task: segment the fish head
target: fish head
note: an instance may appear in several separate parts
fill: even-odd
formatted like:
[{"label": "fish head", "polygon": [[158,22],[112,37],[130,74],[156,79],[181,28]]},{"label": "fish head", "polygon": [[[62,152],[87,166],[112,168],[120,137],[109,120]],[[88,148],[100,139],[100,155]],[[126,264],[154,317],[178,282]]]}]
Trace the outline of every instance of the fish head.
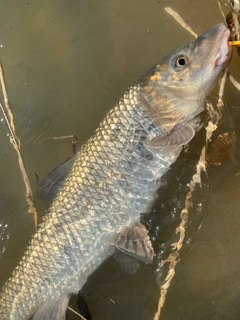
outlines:
[{"label": "fish head", "polygon": [[141,94],[146,102],[147,113],[165,130],[170,130],[176,123],[189,121],[204,110],[204,103],[206,96],[208,96],[214,87],[220,73],[228,64],[231,59],[232,53],[232,47],[228,46],[228,40],[230,32],[224,24],[218,24],[200,36],[195,40],[173,51],[151,68],[145,77],[140,78]]}]

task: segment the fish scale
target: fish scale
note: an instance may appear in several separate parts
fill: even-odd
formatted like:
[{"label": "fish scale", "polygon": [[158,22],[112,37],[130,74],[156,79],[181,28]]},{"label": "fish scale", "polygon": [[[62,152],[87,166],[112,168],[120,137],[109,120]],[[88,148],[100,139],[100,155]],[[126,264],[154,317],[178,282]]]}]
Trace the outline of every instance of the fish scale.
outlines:
[{"label": "fish scale", "polygon": [[[137,206],[146,211],[153,197],[147,197],[159,188],[157,183],[151,183],[152,179],[147,180],[149,169],[142,165],[140,156],[132,152],[130,146],[127,150],[124,146],[131,145],[134,140],[137,144],[140,137],[135,135],[136,128],[141,128],[141,132],[146,132],[152,125],[152,121],[140,107],[130,103],[124,105],[122,101],[107,116],[93,137],[88,141],[87,146],[79,155],[73,167],[71,175],[67,179],[59,195],[49,210],[47,221],[42,224],[37,234],[32,238],[31,243],[25,255],[25,262],[19,265],[14,276],[9,281],[14,286],[16,279],[21,279],[23,275],[29,279],[23,284],[24,288],[34,288],[27,292],[20,298],[16,297],[16,291],[12,291],[9,297],[9,304],[15,304],[17,310],[23,317],[19,319],[26,319],[37,309],[36,302],[25,304],[26,295],[36,296],[32,290],[36,289],[36,276],[39,280],[42,274],[47,274],[48,283],[56,283],[61,277],[61,266],[70,266],[68,259],[62,254],[57,255],[56,245],[59,251],[66,244],[72,247],[71,255],[77,255],[74,259],[75,265],[69,269],[69,281],[65,280],[68,288],[72,288],[76,282],[76,276],[72,277],[71,272],[82,274],[81,256],[92,256],[92,246],[102,233],[112,232],[112,225],[128,225],[132,219],[132,215],[127,215]],[[105,169],[112,172],[113,176],[121,175],[122,186],[116,181],[117,186],[114,191],[123,189],[125,195],[138,199],[137,190],[141,195],[141,188],[146,189],[141,182],[149,184],[149,189],[140,199],[145,199],[139,206],[137,199],[132,203],[120,207],[120,211],[114,213],[118,216],[107,217],[105,213],[101,207],[96,207],[96,199],[104,201],[108,200],[105,211],[111,204],[108,191],[114,186],[114,180],[106,181],[106,188],[99,187],[98,176],[103,182],[107,177]],[[56,299],[55,286],[45,285],[44,293],[44,299],[37,298],[39,305],[47,301]],[[88,219],[88,225],[82,223],[80,214],[83,200],[93,208],[93,217],[87,210],[83,210],[84,219]],[[11,305],[5,306],[6,312],[2,303],[1,312],[4,317],[9,316],[8,310]],[[81,251],[74,243],[79,237],[84,240],[81,243]],[[130,168],[133,163],[138,163],[139,169],[135,172]],[[50,245],[46,247],[48,254],[40,249],[46,241]],[[139,181],[134,194],[131,189],[131,184],[135,183]],[[89,261],[88,273],[92,273],[93,265]],[[102,244],[95,245],[95,250],[101,250]],[[106,167],[102,159],[110,159]],[[113,207],[117,200],[123,202],[117,196],[113,201]],[[56,222],[65,227],[56,229]],[[85,226],[85,232],[78,233],[83,225]],[[114,126],[117,121],[118,129],[115,133]],[[11,287],[6,284],[2,292]],[[102,255],[106,259],[103,253],[109,249],[104,248]],[[80,189],[76,189],[76,180]],[[181,149],[177,147],[177,155]],[[164,173],[160,169],[159,176]],[[99,259],[99,265],[104,259]],[[88,168],[91,163],[93,169]],[[107,257],[112,253],[110,249]],[[74,261],[71,257],[71,266]],[[131,116],[131,121],[126,120]],[[33,252],[37,255],[34,259]],[[111,135],[111,140],[107,139]],[[59,290],[64,293],[64,289]],[[129,90],[133,92],[134,88]],[[112,156],[114,161],[110,160]],[[131,114],[135,115],[134,119]],[[110,142],[114,139],[114,143]],[[126,94],[124,100],[126,101]]]},{"label": "fish scale", "polygon": [[[3,288],[0,295],[0,320],[26,320],[34,314],[34,320],[64,319],[70,293],[79,291],[91,273],[108,257],[116,251],[115,258],[119,260],[122,267],[136,272],[139,264],[137,260],[151,264],[153,257],[153,250],[146,228],[139,222],[141,213],[148,213],[157,195],[161,177],[178,157],[184,145],[194,136],[195,130],[191,121],[202,111],[205,97],[211,90],[220,72],[231,58],[226,56],[220,66],[211,63],[217,52],[224,50],[227,45],[227,29],[221,23],[194,41],[195,46],[186,45],[174,51],[154,66],[156,73],[151,70],[126,92],[115,107],[107,115],[93,135],[75,157],[62,164],[45,178],[41,186],[54,193],[53,200],[42,223],[38,227],[21,261]],[[196,68],[205,72],[205,82],[198,85],[195,92],[191,82],[189,91],[184,80],[184,74],[188,75],[191,70],[193,75],[191,80],[195,82]],[[171,61],[179,52],[186,55],[186,60],[192,62],[186,71],[180,66],[182,72],[171,67]],[[176,80],[178,101],[174,95],[174,86],[169,90],[159,80],[169,78]],[[175,122],[182,124],[176,129],[179,136],[176,140]],[[60,179],[56,176],[65,170]],[[201,47],[203,53],[198,57]],[[181,101],[181,92],[185,93]],[[181,84],[177,81],[181,76]],[[154,138],[154,146],[150,145]],[[161,75],[158,80],[159,68]],[[198,55],[194,53],[196,47]],[[191,98],[185,99],[188,94]],[[217,50],[213,45],[214,40]],[[194,54],[194,59],[189,59]],[[175,76],[170,76],[171,71]]]}]

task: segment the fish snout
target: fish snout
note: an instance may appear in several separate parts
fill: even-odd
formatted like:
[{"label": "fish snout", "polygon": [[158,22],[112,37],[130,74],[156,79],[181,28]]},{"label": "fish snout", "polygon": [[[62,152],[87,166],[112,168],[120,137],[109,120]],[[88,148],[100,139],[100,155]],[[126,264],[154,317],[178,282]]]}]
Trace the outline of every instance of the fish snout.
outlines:
[{"label": "fish snout", "polygon": [[230,34],[230,30],[225,27],[225,25],[223,25],[224,29],[222,36],[219,43],[220,44],[219,49],[217,55],[216,64],[214,65],[219,66],[223,66],[228,63],[231,59],[232,55],[232,46],[230,46],[228,45],[228,41]]},{"label": "fish snout", "polygon": [[230,36],[230,30],[222,23],[220,23],[212,28],[203,35],[204,40],[209,42],[206,46],[210,48],[211,52],[209,56],[206,60],[208,62],[212,63],[214,67],[219,67],[223,70],[231,59],[232,55],[232,47],[228,45],[228,40]]}]

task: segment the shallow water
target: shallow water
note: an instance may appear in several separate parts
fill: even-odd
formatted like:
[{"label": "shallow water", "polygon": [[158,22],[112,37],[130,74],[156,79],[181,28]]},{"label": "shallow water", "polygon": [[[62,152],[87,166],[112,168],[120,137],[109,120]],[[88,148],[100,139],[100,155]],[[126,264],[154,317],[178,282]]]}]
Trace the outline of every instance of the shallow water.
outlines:
[{"label": "shallow water", "polygon": [[[74,134],[78,137],[79,145],[83,144],[124,91],[130,85],[155,62],[171,50],[194,38],[163,10],[168,6],[177,11],[198,35],[215,24],[223,21],[216,1],[164,1],[142,0],[134,1],[54,0],[22,1],[12,0],[0,2],[0,56],[3,63],[9,96],[15,119],[17,133],[21,140],[26,168],[34,191],[37,187],[35,172],[42,178],[71,154],[71,140],[54,140],[50,137]],[[180,261],[176,268],[176,273],[169,288],[165,305],[161,314],[160,320],[195,319],[240,319],[239,259],[238,246],[240,238],[240,221],[238,215],[240,204],[238,197],[240,183],[239,168],[226,158],[222,165],[210,169],[202,189],[196,190],[187,237],[193,239],[180,253]],[[152,266],[142,266],[135,276],[128,275],[118,268],[110,257],[90,278],[81,292],[94,319],[153,319],[159,299],[159,284],[162,280],[162,275],[156,272],[158,260]],[[8,130],[4,119],[0,124],[0,142],[1,146],[0,161],[0,234],[3,239],[0,245],[0,286],[4,283],[19,260],[34,229],[33,217],[27,212],[24,186],[18,165],[16,154],[8,140]],[[190,180],[197,159],[198,142],[196,138],[189,153],[183,154],[170,174],[166,177],[167,187],[163,189],[149,219],[144,217],[153,237],[158,236],[154,243],[157,253],[169,247],[176,227],[179,223],[179,215],[186,196],[186,185]],[[235,119],[235,131],[239,131],[238,124],[239,93],[228,84],[225,99],[226,104],[230,111],[227,124],[222,124],[222,130],[230,130],[231,119]],[[230,71],[239,79],[239,57],[235,56]],[[75,319],[71,313],[68,319]]]}]

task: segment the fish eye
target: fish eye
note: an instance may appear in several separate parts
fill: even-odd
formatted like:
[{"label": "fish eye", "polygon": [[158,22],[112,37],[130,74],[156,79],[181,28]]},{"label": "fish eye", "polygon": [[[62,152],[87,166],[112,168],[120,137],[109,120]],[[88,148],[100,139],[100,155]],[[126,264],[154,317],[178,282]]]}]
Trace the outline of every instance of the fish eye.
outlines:
[{"label": "fish eye", "polygon": [[175,62],[175,66],[179,68],[180,67],[181,67],[185,66],[186,62],[185,58],[181,56],[182,57],[178,57]]},{"label": "fish eye", "polygon": [[170,64],[171,68],[175,70],[175,71],[179,71],[181,70],[187,65],[188,61],[187,57],[185,55],[181,54],[180,55],[174,56],[170,59]]}]

